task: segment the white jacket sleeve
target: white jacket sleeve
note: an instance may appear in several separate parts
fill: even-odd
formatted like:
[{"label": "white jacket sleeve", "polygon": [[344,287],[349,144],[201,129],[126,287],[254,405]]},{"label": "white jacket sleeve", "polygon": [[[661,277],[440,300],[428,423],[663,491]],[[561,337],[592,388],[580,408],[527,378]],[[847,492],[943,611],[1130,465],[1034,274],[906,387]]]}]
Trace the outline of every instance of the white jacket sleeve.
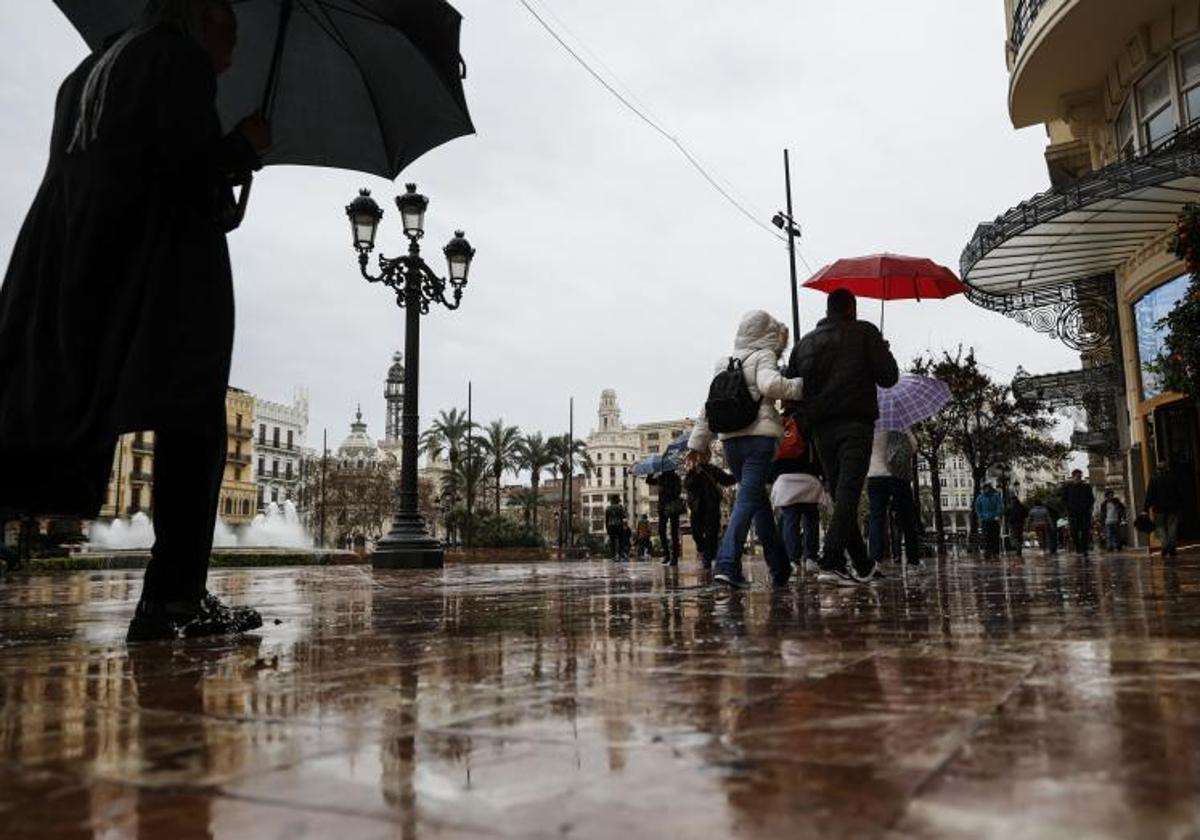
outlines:
[{"label": "white jacket sleeve", "polygon": [[755,383],[756,387],[763,397],[769,400],[800,400],[803,395],[803,380],[799,378],[790,379],[783,377],[774,363],[774,359],[769,354],[763,353],[757,361],[755,373]]},{"label": "white jacket sleeve", "polygon": [[703,406],[689,437],[688,446],[689,450],[705,453],[709,452],[711,447],[712,433],[707,421],[706,414]]}]

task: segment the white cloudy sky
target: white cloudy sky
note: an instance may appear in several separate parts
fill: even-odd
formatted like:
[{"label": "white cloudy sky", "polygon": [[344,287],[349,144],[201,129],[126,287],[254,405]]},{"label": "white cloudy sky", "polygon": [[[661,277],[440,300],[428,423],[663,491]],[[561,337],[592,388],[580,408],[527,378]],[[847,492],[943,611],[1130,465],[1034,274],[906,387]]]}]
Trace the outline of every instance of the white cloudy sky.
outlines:
[{"label": "white cloudy sky", "polygon": [[[402,173],[432,198],[426,225],[432,254],[461,225],[479,252],[463,307],[458,313],[434,312],[423,321],[422,423],[441,408],[465,404],[468,380],[474,380],[475,416],[557,433],[566,427],[568,396],[576,396],[577,431],[590,429],[601,388],[616,387],[629,422],[694,415],[706,392],[712,360],[729,346],[741,312],[760,307],[787,321],[790,304],[785,248],[726,204],[665,141],[633,117],[565,54],[516,0],[456,0],[464,16],[463,49],[470,71],[466,89],[478,134],[436,149]],[[888,250],[929,256],[954,268],[976,224],[1047,186],[1041,128],[1015,132],[1007,121],[1003,2],[950,0],[751,0],[540,0],[672,131],[766,218],[782,204],[782,147],[790,146],[804,255],[814,267],[841,256]],[[340,440],[359,401],[374,433],[382,434],[382,379],[393,351],[403,344],[402,315],[384,290],[359,279],[342,208],[362,184],[388,199],[398,188],[371,176],[304,168],[276,168],[258,178],[249,221],[231,238],[239,314],[232,383],[267,398],[287,399],[296,385],[308,386],[312,405],[311,442]],[[42,173],[56,85],[84,55],[84,46],[48,0],[0,0],[0,261],[4,263]],[[1033,371],[1063,370],[1079,365],[1065,347],[961,300],[888,306],[887,333],[899,358],[967,343],[1000,375],[1009,378],[1019,363]],[[801,292],[802,323],[809,328],[825,304],[823,294]],[[385,252],[401,248],[393,209],[380,232]]]}]

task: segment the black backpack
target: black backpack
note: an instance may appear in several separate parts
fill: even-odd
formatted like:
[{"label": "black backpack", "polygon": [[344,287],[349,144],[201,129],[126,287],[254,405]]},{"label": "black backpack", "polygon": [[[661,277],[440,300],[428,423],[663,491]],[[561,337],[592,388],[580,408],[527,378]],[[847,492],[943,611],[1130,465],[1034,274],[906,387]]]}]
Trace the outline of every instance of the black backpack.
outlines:
[{"label": "black backpack", "polygon": [[761,399],[756,401],[752,397],[746,382],[743,370],[743,360],[732,356],[726,369],[716,374],[711,383],[708,398],[705,404],[705,412],[709,428],[716,433],[730,433],[740,431],[753,423],[757,418]]}]

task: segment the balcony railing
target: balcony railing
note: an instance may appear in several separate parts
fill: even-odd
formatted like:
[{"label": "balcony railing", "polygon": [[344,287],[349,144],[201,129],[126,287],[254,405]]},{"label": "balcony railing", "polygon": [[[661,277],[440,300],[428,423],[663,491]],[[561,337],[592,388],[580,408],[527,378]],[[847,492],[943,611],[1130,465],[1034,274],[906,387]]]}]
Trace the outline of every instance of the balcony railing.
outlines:
[{"label": "balcony railing", "polygon": [[153,481],[153,474],[141,471],[131,471],[130,476],[131,482],[138,483],[147,483]]},{"label": "balcony railing", "polygon": [[1011,41],[1014,53],[1019,52],[1035,21],[1048,0],[1018,0],[1013,15]]},{"label": "balcony railing", "polygon": [[153,454],[154,450],[153,444],[148,441],[135,439],[130,445],[132,451],[141,454]]},{"label": "balcony railing", "polygon": [[251,458],[249,454],[234,452],[227,452],[227,462],[240,465],[249,465],[251,462]]},{"label": "balcony railing", "polygon": [[229,435],[237,439],[250,440],[253,438],[253,430],[248,427],[234,427],[229,430]]}]

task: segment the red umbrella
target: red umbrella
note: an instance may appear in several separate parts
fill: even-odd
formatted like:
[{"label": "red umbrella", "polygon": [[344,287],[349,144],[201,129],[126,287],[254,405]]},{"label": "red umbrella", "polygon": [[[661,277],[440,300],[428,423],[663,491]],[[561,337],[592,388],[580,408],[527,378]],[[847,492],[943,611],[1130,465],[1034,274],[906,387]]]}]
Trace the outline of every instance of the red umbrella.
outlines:
[{"label": "red umbrella", "polygon": [[[878,299],[882,301],[906,299],[942,299],[965,292],[967,288],[950,270],[928,259],[884,253],[860,257],[841,259],[817,272],[804,286],[829,293],[837,289],[847,289],[857,296]],[[881,330],[883,325],[883,310],[881,305]]]}]

